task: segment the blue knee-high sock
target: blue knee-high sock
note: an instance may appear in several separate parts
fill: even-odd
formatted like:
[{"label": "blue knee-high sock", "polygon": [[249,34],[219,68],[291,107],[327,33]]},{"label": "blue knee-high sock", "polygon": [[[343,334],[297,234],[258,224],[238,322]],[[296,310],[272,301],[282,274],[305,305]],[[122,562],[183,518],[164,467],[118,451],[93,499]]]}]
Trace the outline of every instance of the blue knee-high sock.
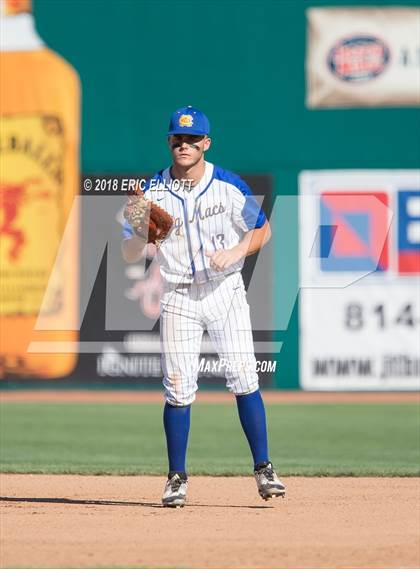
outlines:
[{"label": "blue knee-high sock", "polygon": [[254,468],[260,463],[269,462],[268,453],[268,445],[266,419],[264,404],[259,390],[249,394],[236,396],[237,406],[241,424],[247,438],[252,454],[254,462]]},{"label": "blue knee-high sock", "polygon": [[166,403],[164,408],[163,419],[166,437],[170,476],[175,472],[186,472],[186,455],[189,431],[190,427],[190,413],[191,405],[180,407],[172,406]]}]

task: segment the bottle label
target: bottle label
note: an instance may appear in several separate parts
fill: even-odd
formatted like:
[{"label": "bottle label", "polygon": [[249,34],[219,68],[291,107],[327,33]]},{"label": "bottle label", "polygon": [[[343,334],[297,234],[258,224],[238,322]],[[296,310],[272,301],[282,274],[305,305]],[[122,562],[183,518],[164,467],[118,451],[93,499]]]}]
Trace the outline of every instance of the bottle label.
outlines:
[{"label": "bottle label", "polygon": [[[65,222],[62,201],[65,142],[62,124],[59,118],[51,116],[17,114],[1,116],[0,145],[0,315],[38,315],[63,232]],[[57,282],[49,284],[48,306],[43,306],[43,314],[56,314],[62,306],[63,288],[59,271],[53,271]]]}]

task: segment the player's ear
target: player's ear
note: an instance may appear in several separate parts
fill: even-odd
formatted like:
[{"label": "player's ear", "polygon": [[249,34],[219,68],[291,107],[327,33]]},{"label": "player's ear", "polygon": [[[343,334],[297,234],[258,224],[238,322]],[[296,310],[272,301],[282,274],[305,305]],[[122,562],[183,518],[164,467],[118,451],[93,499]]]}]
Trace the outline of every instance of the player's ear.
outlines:
[{"label": "player's ear", "polygon": [[204,151],[206,151],[210,148],[211,144],[212,141],[210,137],[206,136],[206,137],[204,141]]}]

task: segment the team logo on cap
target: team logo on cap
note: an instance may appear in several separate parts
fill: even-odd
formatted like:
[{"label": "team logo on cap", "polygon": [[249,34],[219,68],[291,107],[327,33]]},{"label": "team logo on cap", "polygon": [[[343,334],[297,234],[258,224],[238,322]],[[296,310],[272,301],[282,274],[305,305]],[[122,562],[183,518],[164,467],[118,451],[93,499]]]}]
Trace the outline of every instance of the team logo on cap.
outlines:
[{"label": "team logo on cap", "polygon": [[192,127],[193,125],[193,119],[192,115],[188,114],[184,114],[180,116],[179,121],[179,126],[184,127]]}]

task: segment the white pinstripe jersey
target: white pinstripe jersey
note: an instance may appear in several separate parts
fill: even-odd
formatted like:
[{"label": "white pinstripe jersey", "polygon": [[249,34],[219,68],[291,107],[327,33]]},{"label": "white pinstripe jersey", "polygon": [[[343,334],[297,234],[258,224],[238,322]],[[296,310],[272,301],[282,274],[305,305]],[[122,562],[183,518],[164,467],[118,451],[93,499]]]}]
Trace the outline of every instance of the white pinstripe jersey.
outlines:
[{"label": "white pinstripe jersey", "polygon": [[[175,191],[170,175],[170,168],[160,171],[148,181],[144,190],[146,198],[156,203],[174,217],[174,226],[157,252],[162,277],[169,282],[176,283],[205,282],[242,269],[243,261],[239,262],[224,271],[216,271],[210,268],[210,259],[204,255],[206,251],[211,252],[224,248],[228,249],[239,243],[246,231],[264,226],[266,217],[247,184],[239,176],[205,161],[205,173],[199,184],[190,188],[186,184]],[[122,232],[125,238],[131,237],[134,233],[126,220]]]}]

